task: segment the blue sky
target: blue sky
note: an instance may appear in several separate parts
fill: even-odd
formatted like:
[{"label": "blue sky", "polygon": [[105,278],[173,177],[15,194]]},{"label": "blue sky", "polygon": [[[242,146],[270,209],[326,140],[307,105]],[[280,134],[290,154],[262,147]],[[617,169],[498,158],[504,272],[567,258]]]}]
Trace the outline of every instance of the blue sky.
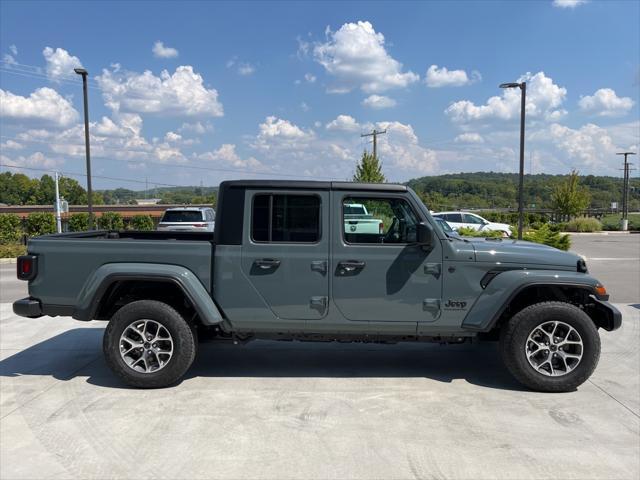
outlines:
[{"label": "blue sky", "polygon": [[226,178],[349,178],[363,149],[371,146],[359,135],[374,128],[388,130],[379,140],[379,152],[388,179],[399,182],[417,176],[464,171],[516,171],[518,158],[519,92],[498,90],[498,83],[520,80],[528,81],[526,168],[536,173],[565,173],[576,167],[582,173],[619,175],[617,149],[637,149],[640,135],[639,109],[640,71],[640,1],[541,0],[502,2],[226,2],[0,2],[0,138],[2,164],[20,166],[33,177],[54,169],[70,175],[84,172],[81,84],[71,70],[80,64],[90,72],[90,104],[93,168],[98,188],[141,188],[142,183],[176,185],[198,184],[213,185]]}]

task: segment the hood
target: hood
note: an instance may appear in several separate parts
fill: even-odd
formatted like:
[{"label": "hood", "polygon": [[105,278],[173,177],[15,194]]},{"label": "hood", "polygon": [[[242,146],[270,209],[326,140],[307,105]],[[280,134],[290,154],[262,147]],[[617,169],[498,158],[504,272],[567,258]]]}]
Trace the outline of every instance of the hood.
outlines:
[{"label": "hood", "polygon": [[577,267],[577,263],[580,257],[573,253],[563,251],[546,245],[519,240],[503,239],[489,239],[476,238],[469,239],[475,250],[477,262],[516,264],[551,265],[561,267],[569,267],[574,271]]},{"label": "hood", "polygon": [[493,229],[503,230],[507,231],[511,231],[511,226],[507,224],[502,223],[490,222],[487,226],[491,227]]}]

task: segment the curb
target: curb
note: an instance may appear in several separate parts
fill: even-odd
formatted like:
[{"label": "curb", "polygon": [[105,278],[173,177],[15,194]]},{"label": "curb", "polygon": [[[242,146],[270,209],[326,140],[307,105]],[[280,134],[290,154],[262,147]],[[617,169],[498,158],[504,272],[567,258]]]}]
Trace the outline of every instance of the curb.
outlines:
[{"label": "curb", "polygon": [[16,264],[17,262],[17,258],[0,258],[0,264]]},{"label": "curb", "polygon": [[574,235],[580,236],[581,235],[626,235],[633,234],[633,232],[629,231],[602,231],[598,232],[560,232],[561,234]]}]

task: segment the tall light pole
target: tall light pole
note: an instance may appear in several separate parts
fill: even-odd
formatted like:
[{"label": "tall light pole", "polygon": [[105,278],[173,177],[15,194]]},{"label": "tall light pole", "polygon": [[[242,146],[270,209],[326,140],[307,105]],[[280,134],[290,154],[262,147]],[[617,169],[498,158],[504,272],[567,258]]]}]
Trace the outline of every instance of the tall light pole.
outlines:
[{"label": "tall light pole", "polygon": [[621,228],[625,232],[628,228],[628,200],[629,182],[629,178],[630,164],[627,159],[628,155],[635,155],[635,152],[620,152],[615,155],[624,155],[624,164],[623,168],[624,172],[623,189],[623,202]]},{"label": "tall light pole", "polygon": [[86,163],[87,179],[88,210],[88,226],[89,230],[93,230],[93,219],[92,196],[91,171],[90,154],[89,126],[88,111],[88,101],[87,80],[88,72],[82,68],[75,68],[74,72],[82,76],[84,100],[84,112],[85,134]]},{"label": "tall light pole", "polygon": [[519,178],[518,201],[518,239],[522,239],[524,216],[524,193],[523,189],[524,181],[524,149],[525,127],[526,86],[526,82],[516,83],[504,83],[499,86],[501,88],[520,88],[521,92],[521,114],[520,137],[520,155]]}]

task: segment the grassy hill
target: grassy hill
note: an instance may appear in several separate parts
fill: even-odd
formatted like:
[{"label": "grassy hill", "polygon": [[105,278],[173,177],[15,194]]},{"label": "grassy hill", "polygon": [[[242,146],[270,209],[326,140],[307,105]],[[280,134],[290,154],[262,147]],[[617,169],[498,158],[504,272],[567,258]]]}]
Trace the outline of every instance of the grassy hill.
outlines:
[{"label": "grassy hill", "polygon": [[[518,175],[509,173],[483,172],[475,172],[423,177],[410,180],[406,183],[417,192],[431,209],[436,210],[464,208],[517,208]],[[617,202],[621,208],[623,183],[621,178],[589,175],[581,177],[581,184],[587,187],[591,195],[591,208],[609,209],[612,202]],[[535,175],[525,175],[524,182],[525,204],[526,208],[549,208],[551,193],[555,185],[567,178],[567,175],[556,175],[539,174]],[[630,184],[630,210],[640,210],[640,178],[632,178]]]}]

